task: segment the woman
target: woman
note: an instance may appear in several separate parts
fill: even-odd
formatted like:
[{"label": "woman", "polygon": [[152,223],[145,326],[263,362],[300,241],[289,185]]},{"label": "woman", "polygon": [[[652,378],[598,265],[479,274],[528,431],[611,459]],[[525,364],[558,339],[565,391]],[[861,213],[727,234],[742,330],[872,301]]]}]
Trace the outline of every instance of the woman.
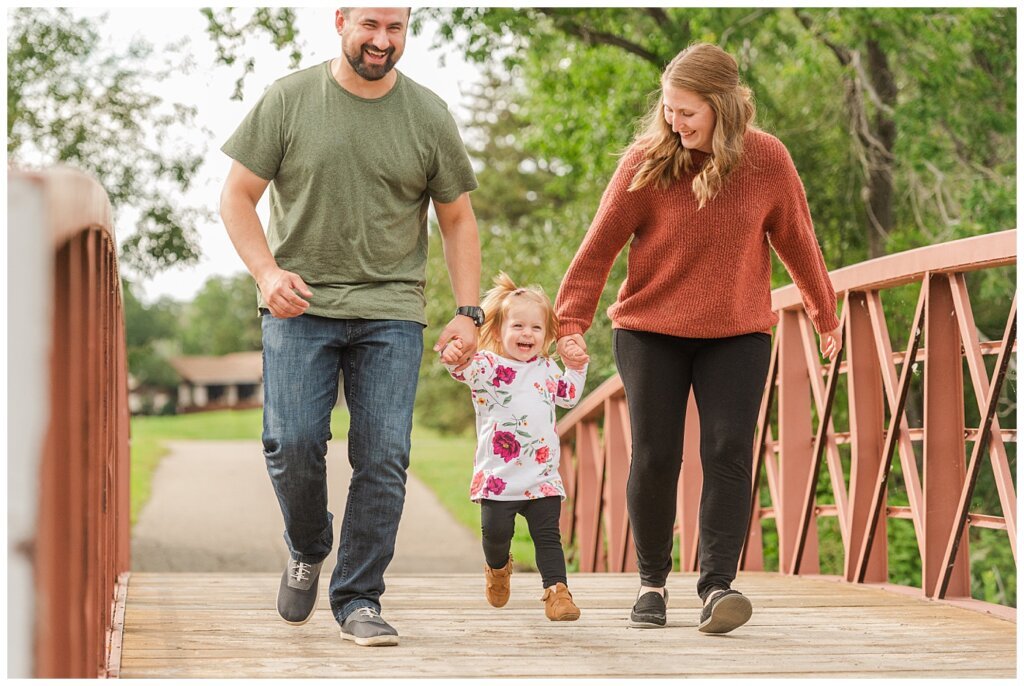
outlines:
[{"label": "woman", "polygon": [[589,328],[613,261],[630,238],[627,276],[609,313],[613,323],[613,351],[628,402],[632,435],[632,457],[626,497],[642,584],[630,617],[639,627],[666,625],[666,577],[671,570],[677,484],[680,471],[686,403],[692,386],[700,416],[703,487],[700,508],[700,575],[696,589],[704,604],[698,629],[710,633],[726,633],[748,621],[752,611],[749,600],[731,587],[749,520],[753,434],[769,364],[771,329],[778,321],[771,308],[769,241],[802,293],[805,307],[819,335],[822,354],[833,359],[841,346],[835,294],[816,239],[803,187],[786,147],[776,138],[755,128],[751,91],[740,83],[735,59],[712,44],[694,44],[675,57],[663,72],[659,102],[649,113],[643,129],[628,148],[602,197],[599,209],[560,287],[556,308],[560,324],[558,350],[568,364],[587,350],[582,335]]}]

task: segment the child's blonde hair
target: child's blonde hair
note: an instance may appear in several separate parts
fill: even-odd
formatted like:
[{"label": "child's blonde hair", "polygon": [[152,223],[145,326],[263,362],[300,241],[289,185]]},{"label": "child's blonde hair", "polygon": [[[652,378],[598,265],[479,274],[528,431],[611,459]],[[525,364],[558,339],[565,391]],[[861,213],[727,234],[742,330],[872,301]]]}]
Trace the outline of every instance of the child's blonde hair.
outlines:
[{"label": "child's blonde hair", "polygon": [[542,305],[546,314],[546,329],[540,355],[549,356],[551,347],[556,341],[558,329],[558,320],[551,302],[541,287],[533,285],[523,288],[518,287],[505,272],[499,272],[494,279],[494,287],[486,292],[481,305],[485,315],[485,323],[481,326],[479,334],[479,348],[505,356],[501,340],[501,332],[505,321],[512,306],[518,303],[527,302]]}]

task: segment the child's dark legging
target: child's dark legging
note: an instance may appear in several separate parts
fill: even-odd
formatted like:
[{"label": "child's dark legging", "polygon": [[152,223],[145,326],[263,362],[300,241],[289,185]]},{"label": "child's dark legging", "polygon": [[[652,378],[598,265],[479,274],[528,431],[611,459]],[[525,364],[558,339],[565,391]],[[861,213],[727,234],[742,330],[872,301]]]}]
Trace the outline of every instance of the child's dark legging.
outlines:
[{"label": "child's dark legging", "polygon": [[699,525],[699,561],[701,573],[696,590],[702,599],[714,588],[729,588],[735,577],[750,514],[752,453],[755,426],[770,360],[770,335],[757,333],[714,339],[683,338],[653,333],[616,329],[613,335],[613,352],[626,394],[632,433],[632,458],[627,487],[627,505],[642,585],[662,588],[672,567],[673,527],[676,515],[677,484],[681,468],[684,427],[687,401],[692,385],[700,419],[700,446],[703,475]]},{"label": "child's dark legging", "polygon": [[505,566],[508,561],[516,514],[521,514],[526,518],[536,553],[536,561],[545,589],[558,582],[567,583],[565,561],[561,543],[559,524],[561,499],[558,495],[530,500],[501,501],[484,499],[480,501],[481,508],[482,539],[485,561],[490,568],[499,569]]}]

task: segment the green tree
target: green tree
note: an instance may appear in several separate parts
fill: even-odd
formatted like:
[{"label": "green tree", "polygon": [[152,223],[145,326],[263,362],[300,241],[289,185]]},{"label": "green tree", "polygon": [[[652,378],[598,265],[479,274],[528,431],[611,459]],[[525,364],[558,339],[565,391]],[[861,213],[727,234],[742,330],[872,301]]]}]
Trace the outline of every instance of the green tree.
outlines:
[{"label": "green tree", "polygon": [[921,243],[938,242],[1014,225],[1009,210],[1015,206],[1015,9],[895,10],[846,8],[793,10],[812,37],[829,50],[839,67],[852,149],[860,166],[871,258]]},{"label": "green tree", "polygon": [[[742,78],[755,90],[761,122],[789,146],[805,183],[831,267],[915,246],[1013,226],[1015,209],[1015,9],[853,9],[803,10],[668,8],[563,9],[445,8],[425,11],[442,26],[437,41],[458,41],[467,58],[484,64],[500,61],[523,83],[524,106],[532,115],[523,136],[573,170],[564,179],[587,195],[592,174],[607,180],[608,170],[598,153],[616,150],[614,132],[626,130],[644,108],[640,99],[657,86],[657,74],[678,50],[695,40],[715,42],[738,57]],[[597,93],[585,86],[599,83],[611,65],[645,64],[652,76],[634,73],[632,80],[623,65]]]},{"label": "green tree", "polygon": [[94,174],[108,193],[119,226],[133,226],[137,230],[122,243],[122,261],[145,276],[165,268],[194,262],[199,254],[195,224],[210,212],[177,200],[188,189],[205,153],[182,135],[197,130],[195,108],[168,101],[150,89],[172,70],[184,69],[184,61],[162,68],[152,66],[153,47],[137,39],[119,50],[102,43],[99,31],[100,22],[76,17],[67,9],[20,8],[8,11],[8,155],[10,164],[41,167],[63,162]]},{"label": "green tree", "polygon": [[213,276],[206,281],[192,302],[187,305],[182,319],[179,337],[182,353],[189,355],[221,355],[233,352],[260,350],[262,346],[261,327],[256,308],[256,291],[254,282],[248,274],[243,272],[232,276]]},{"label": "green tree", "polygon": [[[278,51],[289,49],[290,69],[297,69],[301,61],[303,45],[295,25],[296,15],[292,8],[263,8],[242,9],[230,7],[225,8],[204,8],[200,10],[207,21],[207,35],[214,43],[218,63],[228,66],[241,65],[241,73],[236,81],[232,99],[241,100],[243,96],[245,79],[255,71],[255,57],[245,55],[245,42],[252,39],[261,40],[265,34]],[[246,15],[240,17],[239,10]]]},{"label": "green tree", "polygon": [[133,283],[127,279],[122,279],[128,369],[133,378],[141,385],[170,388],[177,385],[179,377],[166,358],[177,347],[175,340],[182,305],[164,297],[148,307],[136,297]]}]

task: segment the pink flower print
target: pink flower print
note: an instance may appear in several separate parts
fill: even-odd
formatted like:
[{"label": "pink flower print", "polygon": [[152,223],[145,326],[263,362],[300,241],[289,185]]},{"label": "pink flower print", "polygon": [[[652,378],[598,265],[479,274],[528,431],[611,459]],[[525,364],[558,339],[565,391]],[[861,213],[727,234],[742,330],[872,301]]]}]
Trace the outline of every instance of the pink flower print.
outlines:
[{"label": "pink flower print", "polygon": [[500,495],[504,490],[507,485],[505,481],[498,477],[492,476],[487,477],[487,480],[483,495],[485,496],[493,494],[494,495]]},{"label": "pink flower print", "polygon": [[496,431],[492,441],[492,447],[495,453],[503,459],[507,463],[515,459],[519,456],[521,446],[512,433],[503,431]]},{"label": "pink flower print", "polygon": [[557,393],[556,393],[558,397],[565,398],[567,394],[567,385],[565,381],[560,379],[557,384]]},{"label": "pink flower print", "polygon": [[545,496],[560,496],[558,490],[551,485],[547,483],[542,483],[539,488],[540,492]]},{"label": "pink flower print", "polygon": [[536,450],[535,455],[535,459],[538,464],[542,464],[547,462],[550,457],[550,450],[548,446],[542,446]]},{"label": "pink flower print", "polygon": [[465,374],[461,372],[459,373],[454,373],[452,374],[453,378],[459,381],[465,381]]},{"label": "pink flower print", "polygon": [[517,372],[513,369],[505,366],[500,365],[495,368],[495,375],[492,384],[497,388],[499,388],[501,383],[508,385],[514,381]]},{"label": "pink flower print", "polygon": [[569,387],[569,399],[574,399],[576,394],[575,384],[570,384]]},{"label": "pink flower print", "polygon": [[555,382],[549,379],[546,383],[546,385],[548,392],[554,394],[557,388]]},{"label": "pink flower print", "polygon": [[470,488],[470,494],[472,498],[477,495],[483,485],[485,476],[483,471],[474,474]]}]

